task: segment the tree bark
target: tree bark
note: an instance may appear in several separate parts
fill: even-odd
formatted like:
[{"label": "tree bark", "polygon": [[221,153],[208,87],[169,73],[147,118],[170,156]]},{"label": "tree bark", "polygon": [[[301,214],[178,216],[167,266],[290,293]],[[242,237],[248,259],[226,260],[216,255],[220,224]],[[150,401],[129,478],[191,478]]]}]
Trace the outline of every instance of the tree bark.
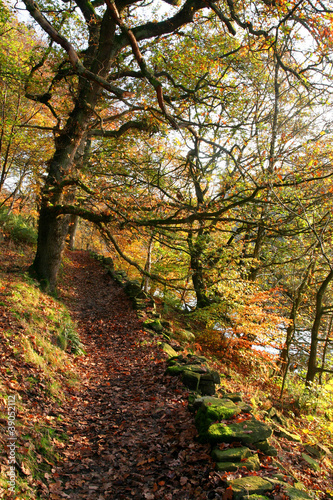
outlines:
[{"label": "tree bark", "polygon": [[315,319],[312,327],[311,334],[311,341],[310,354],[308,362],[308,368],[306,378],[306,385],[309,386],[313,382],[318,371],[317,366],[317,357],[318,341],[320,325],[323,314],[323,302],[324,296],[328,286],[333,278],[333,270],[331,270],[321,285],[317,293],[316,298],[316,310]]}]

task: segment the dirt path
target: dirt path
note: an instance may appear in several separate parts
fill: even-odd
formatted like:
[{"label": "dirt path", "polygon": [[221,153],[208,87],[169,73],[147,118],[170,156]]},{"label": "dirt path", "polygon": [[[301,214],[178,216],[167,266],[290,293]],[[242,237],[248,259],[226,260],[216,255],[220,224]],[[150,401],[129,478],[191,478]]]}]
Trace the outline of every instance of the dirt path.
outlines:
[{"label": "dirt path", "polygon": [[61,297],[67,304],[78,323],[80,334],[88,354],[77,362],[82,377],[81,389],[69,395],[64,426],[70,439],[62,453],[66,458],[65,463],[57,471],[65,492],[70,499],[178,499],[192,499],[220,498],[223,488],[218,486],[220,477],[213,472],[207,447],[195,443],[194,438],[196,434],[192,416],[187,409],[187,393],[176,379],[164,376],[165,366],[165,356],[157,346],[151,343],[151,336],[142,332],[142,326],[121,288],[115,285],[100,265],[83,252],[73,252],[67,256],[66,280],[61,286]]}]

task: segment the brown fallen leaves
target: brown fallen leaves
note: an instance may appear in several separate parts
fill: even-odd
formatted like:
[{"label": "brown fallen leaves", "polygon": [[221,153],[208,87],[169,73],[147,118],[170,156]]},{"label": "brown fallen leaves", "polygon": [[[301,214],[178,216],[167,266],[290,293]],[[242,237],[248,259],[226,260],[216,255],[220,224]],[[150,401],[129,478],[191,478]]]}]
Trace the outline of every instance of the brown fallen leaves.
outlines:
[{"label": "brown fallen leaves", "polygon": [[[77,363],[83,382],[81,389],[68,394],[67,404],[61,408],[64,429],[70,437],[66,449],[59,449],[62,461],[57,468],[58,479],[50,490],[50,498],[93,499],[189,499],[206,499],[208,494],[214,499],[216,488],[224,493],[224,487],[219,475],[213,471],[213,466],[209,454],[209,447],[195,442],[196,431],[192,415],[187,411],[187,393],[178,380],[164,375],[166,358],[150,335],[145,333],[122,289],[114,285],[103,269],[85,253],[75,252],[68,256],[73,261],[62,287],[63,296],[78,323],[87,356],[80,358]],[[66,291],[73,282],[80,292],[73,303],[73,296]]]}]

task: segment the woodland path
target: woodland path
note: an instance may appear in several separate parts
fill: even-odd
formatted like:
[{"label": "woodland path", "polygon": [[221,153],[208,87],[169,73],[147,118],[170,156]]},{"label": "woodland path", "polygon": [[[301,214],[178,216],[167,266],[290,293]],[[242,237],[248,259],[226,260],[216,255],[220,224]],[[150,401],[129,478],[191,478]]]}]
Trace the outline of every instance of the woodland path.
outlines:
[{"label": "woodland path", "polygon": [[56,470],[62,483],[62,491],[71,499],[148,499],[174,499],[180,500],[191,499],[222,498],[224,490],[218,474],[214,472],[208,452],[208,447],[195,442],[196,431],[192,415],[187,410],[187,391],[176,378],[165,376],[165,355],[147,333],[143,332],[142,325],[121,287],[115,284],[100,264],[84,252],[70,252],[66,258],[66,272],[60,287],[60,298],[66,303],[78,325],[79,330],[87,355],[79,358],[77,365],[81,381],[80,388],[72,391],[61,410],[65,414],[64,429],[70,438],[61,452],[66,461]]}]

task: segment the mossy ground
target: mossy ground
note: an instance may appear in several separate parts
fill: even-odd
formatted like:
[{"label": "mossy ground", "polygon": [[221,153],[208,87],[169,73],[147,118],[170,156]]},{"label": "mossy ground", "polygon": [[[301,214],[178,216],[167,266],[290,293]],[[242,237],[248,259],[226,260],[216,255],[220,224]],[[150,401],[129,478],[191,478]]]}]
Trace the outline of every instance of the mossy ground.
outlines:
[{"label": "mossy ground", "polygon": [[49,485],[56,482],[52,471],[59,458],[58,450],[63,447],[67,437],[62,427],[61,408],[65,391],[78,385],[78,377],[73,362],[75,352],[82,355],[83,351],[76,329],[65,306],[56,299],[41,292],[37,283],[27,275],[30,248],[7,240],[0,243],[0,315],[1,319],[0,340],[0,420],[2,424],[0,435],[0,498],[13,498],[9,490],[8,445],[9,441],[8,424],[8,397],[15,398],[15,429],[17,439],[15,443],[16,474],[15,481],[15,498],[19,500],[33,500],[41,498],[49,498]]}]

